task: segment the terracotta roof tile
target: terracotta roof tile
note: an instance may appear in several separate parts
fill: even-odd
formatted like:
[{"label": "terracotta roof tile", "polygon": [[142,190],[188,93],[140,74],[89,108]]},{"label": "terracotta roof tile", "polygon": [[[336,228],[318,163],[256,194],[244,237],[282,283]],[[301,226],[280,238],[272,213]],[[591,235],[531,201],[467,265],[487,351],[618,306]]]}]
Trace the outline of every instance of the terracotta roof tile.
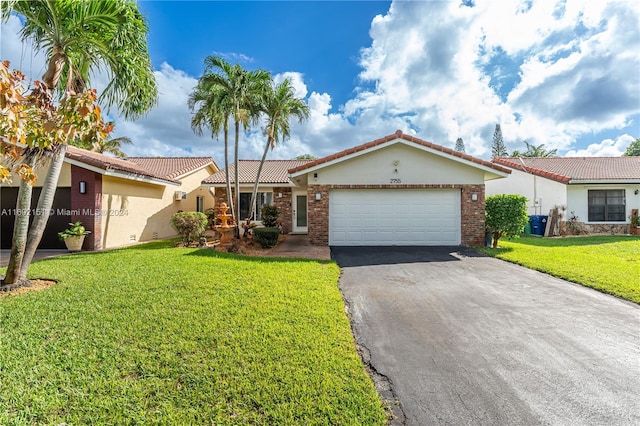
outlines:
[{"label": "terracotta roof tile", "polygon": [[215,164],[214,160],[210,157],[129,157],[128,160],[159,176],[163,176],[169,179],[174,179],[192,171],[196,170],[211,163]]},{"label": "terracotta roof tile", "polygon": [[178,184],[178,182],[170,178],[160,175],[154,173],[131,161],[113,157],[91,151],[86,150],[71,146],[68,146],[66,156],[68,158],[97,168],[106,171],[113,170],[128,173],[134,175],[170,181]]},{"label": "terracotta roof tile", "polygon": [[510,174],[511,170],[502,166],[449,148],[426,141],[410,135],[405,134],[399,130],[394,133],[372,141],[359,145],[325,157],[311,161],[305,164],[289,169],[289,173],[294,173],[344,157],[363,151],[399,138],[456,157],[499,171]]},{"label": "terracotta roof tile", "polygon": [[[288,169],[299,167],[313,160],[267,160],[264,164],[260,180],[260,184],[289,184],[290,182]],[[259,160],[239,160],[239,182],[242,184],[254,183],[260,162]],[[204,184],[226,184],[225,170],[221,170],[203,181]],[[234,172],[234,164],[229,164],[230,179],[231,183],[235,183]]]},{"label": "terracotta roof tile", "polygon": [[640,181],[640,157],[576,157],[524,158],[504,157],[493,159],[495,163],[531,173],[564,183],[569,183],[573,181],[594,181],[618,180]]},{"label": "terracotta roof tile", "polygon": [[131,157],[127,159],[118,158],[71,146],[68,146],[66,156],[68,158],[97,168],[106,171],[118,171],[134,175],[163,180],[175,183],[180,183],[176,179],[188,172],[192,171],[211,163],[216,164],[211,157]]}]

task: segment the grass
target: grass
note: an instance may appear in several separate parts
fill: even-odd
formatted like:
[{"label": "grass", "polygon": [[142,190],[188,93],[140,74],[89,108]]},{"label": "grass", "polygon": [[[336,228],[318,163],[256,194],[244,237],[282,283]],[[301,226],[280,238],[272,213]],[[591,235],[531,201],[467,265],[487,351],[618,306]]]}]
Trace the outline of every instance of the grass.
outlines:
[{"label": "grass", "polygon": [[635,302],[640,304],[640,238],[629,236],[601,236],[554,238],[542,238],[525,235],[518,239],[500,239],[498,249],[486,248],[480,249],[483,253],[533,269],[540,271]]},{"label": "grass", "polygon": [[99,253],[84,253],[33,263],[29,276],[57,278],[60,282],[48,290],[0,297],[0,425],[62,424],[310,424],[384,424],[387,419],[385,409],[357,354],[337,283],[339,269],[334,263],[300,260],[251,258],[205,250],[174,248],[167,241]]}]

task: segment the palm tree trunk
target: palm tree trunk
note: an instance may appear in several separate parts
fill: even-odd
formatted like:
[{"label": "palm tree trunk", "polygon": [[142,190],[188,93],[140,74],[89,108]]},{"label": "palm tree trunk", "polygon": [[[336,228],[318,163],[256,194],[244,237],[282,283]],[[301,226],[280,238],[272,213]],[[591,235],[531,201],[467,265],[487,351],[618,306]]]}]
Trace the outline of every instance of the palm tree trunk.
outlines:
[{"label": "palm tree trunk", "polygon": [[19,279],[26,279],[26,275],[36,250],[41,240],[50,216],[50,212],[52,207],[56,191],[58,180],[64,161],[67,148],[67,144],[61,144],[55,151],[38,200],[35,217],[28,233],[26,249],[22,261]]},{"label": "palm tree trunk", "polygon": [[[30,183],[22,180],[20,184],[16,206],[12,245],[9,262],[3,284],[4,286],[11,285],[16,287],[21,285],[20,277],[27,274],[21,274],[21,266],[27,242],[27,238],[29,227],[29,219],[31,207],[31,199],[33,187]],[[35,167],[35,155],[27,160],[30,167]]]},{"label": "palm tree trunk", "polygon": [[235,236],[237,239],[241,236],[239,235],[240,223],[240,196],[239,173],[239,158],[238,160],[239,152],[239,126],[240,124],[237,118],[234,120],[235,128],[235,136],[234,157],[234,161],[235,195],[235,200],[236,212],[237,218],[235,222],[236,227]]},{"label": "palm tree trunk", "polygon": [[52,92],[59,81],[62,70],[67,58],[65,54],[56,47],[54,47],[54,53],[49,61],[47,69],[42,78],[43,82],[47,87]]},{"label": "palm tree trunk", "polygon": [[256,213],[256,206],[258,187],[260,178],[264,163],[266,159],[269,149],[271,145],[271,138],[268,138],[258,169],[257,174],[252,193],[250,208],[250,213],[249,217],[253,218]]},{"label": "palm tree trunk", "polygon": [[225,134],[224,136],[225,140],[224,144],[225,150],[225,174],[227,194],[227,204],[231,211],[232,218],[235,218],[235,210],[232,196],[230,178],[229,168],[228,153],[228,130],[225,126]]}]

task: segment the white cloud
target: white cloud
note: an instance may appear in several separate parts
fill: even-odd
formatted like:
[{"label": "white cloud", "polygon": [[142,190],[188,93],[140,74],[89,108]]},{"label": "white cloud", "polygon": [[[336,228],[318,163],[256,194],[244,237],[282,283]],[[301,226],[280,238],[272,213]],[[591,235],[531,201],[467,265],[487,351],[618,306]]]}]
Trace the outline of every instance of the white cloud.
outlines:
[{"label": "white cloud", "polygon": [[617,157],[622,156],[629,146],[636,138],[625,133],[614,140],[610,139],[606,139],[597,144],[591,144],[585,149],[575,150],[571,150],[567,152],[566,156],[571,157],[590,157],[594,156],[613,157]]},{"label": "white cloud", "polygon": [[147,116],[134,122],[128,122],[116,116],[116,128],[113,136],[128,136],[134,141],[134,145],[125,147],[127,154],[134,156],[184,156],[188,155],[209,156],[223,152],[223,143],[213,140],[210,134],[205,131],[203,136],[196,135],[191,128],[191,115],[187,104],[189,95],[197,83],[197,79],[175,68],[164,62],[158,70],[154,72],[158,86],[159,97],[157,105],[149,112]]},{"label": "white cloud", "polygon": [[[459,1],[392,2],[388,13],[373,18],[370,29],[371,45],[362,50],[360,57],[361,72],[354,96],[342,105],[335,105],[332,93],[308,90],[303,72],[293,70],[274,76],[276,83],[290,77],[297,96],[306,99],[311,109],[310,119],[302,125],[292,122],[292,137],[269,153],[269,158],[290,158],[307,153],[322,156],[393,133],[398,129],[436,143],[452,147],[457,137],[462,137],[468,153],[487,158],[495,125],[500,122],[508,150],[523,149],[523,140],[571,155],[621,155],[631,138],[628,134],[589,145],[583,141],[605,130],[640,135],[640,106],[637,95],[640,91],[640,58],[637,53],[640,49],[640,6],[633,0],[593,2],[571,0],[538,2],[520,1],[497,4],[490,0],[476,0],[474,7],[461,6]],[[165,62],[156,73],[160,94],[158,105],[144,118],[133,123],[118,119],[114,136],[130,136],[136,145],[125,148],[130,155],[211,155],[222,164],[223,142],[206,135],[199,137],[191,130],[187,99],[196,82],[195,78]],[[29,46],[23,46],[16,35],[20,27],[19,19],[11,18],[1,29],[3,58],[30,68],[22,70],[40,76],[45,69],[42,56],[32,56]],[[241,158],[260,158],[265,142],[259,126],[242,137]],[[103,83],[97,75],[95,84]]]}]

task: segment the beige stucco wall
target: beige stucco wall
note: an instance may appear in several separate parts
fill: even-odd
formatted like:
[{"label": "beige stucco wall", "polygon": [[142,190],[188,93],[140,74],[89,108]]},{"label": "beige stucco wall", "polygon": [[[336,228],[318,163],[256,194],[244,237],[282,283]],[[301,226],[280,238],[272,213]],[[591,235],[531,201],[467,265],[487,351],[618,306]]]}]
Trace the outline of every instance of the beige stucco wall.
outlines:
[{"label": "beige stucco wall", "polygon": [[[176,235],[169,222],[171,215],[180,210],[185,211],[196,211],[196,196],[204,196],[204,209],[214,207],[214,198],[207,188],[201,186],[201,181],[216,171],[208,167],[181,178],[181,186],[163,186],[107,176],[103,176],[102,203],[103,214],[102,219],[102,248],[108,248],[157,239],[172,237]],[[174,194],[177,190],[187,192],[187,200],[174,201]]]},{"label": "beige stucco wall", "polygon": [[[71,166],[65,162],[61,170],[57,186],[60,187],[70,187],[71,183]],[[37,167],[35,171],[38,177],[35,186],[37,187],[41,187],[45,180],[47,172],[49,167],[47,162],[46,166]],[[11,186],[18,187],[20,183],[20,179],[14,175],[11,181],[4,183],[0,183],[0,186]]]},{"label": "beige stucco wall", "polygon": [[417,148],[398,143],[326,167],[316,171],[318,176],[316,181],[312,172],[307,175],[308,183],[316,185],[379,184],[383,185],[394,184],[484,184],[484,172],[456,161],[433,154]]},{"label": "beige stucco wall", "polygon": [[[558,182],[518,170],[513,170],[511,174],[506,178],[487,181],[485,185],[487,196],[501,194],[518,194],[527,197],[528,201],[528,214],[533,215],[547,215],[552,208],[563,205],[567,207],[568,203],[566,185]],[[537,198],[539,202],[537,206],[534,201]]]}]

